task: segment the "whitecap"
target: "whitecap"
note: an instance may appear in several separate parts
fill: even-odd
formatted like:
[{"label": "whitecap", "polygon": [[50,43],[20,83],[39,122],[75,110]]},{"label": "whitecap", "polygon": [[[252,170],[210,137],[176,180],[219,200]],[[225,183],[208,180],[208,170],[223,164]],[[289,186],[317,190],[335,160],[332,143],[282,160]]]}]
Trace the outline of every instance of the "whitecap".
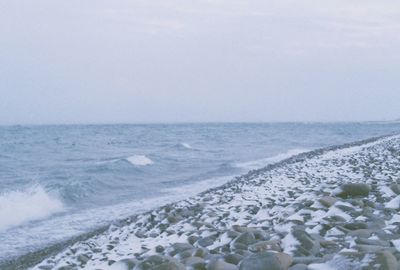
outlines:
[{"label": "whitecap", "polygon": [[181,142],[180,145],[187,149],[192,149],[192,147],[189,143],[183,142]]},{"label": "whitecap", "polygon": [[0,231],[31,221],[36,220],[43,219],[53,214],[63,211],[64,209],[62,202],[55,197],[47,193],[41,186],[37,185],[28,188],[24,190],[19,190],[11,191],[0,194]]},{"label": "whitecap", "polygon": [[155,163],[149,158],[144,155],[134,155],[127,158],[125,159],[133,165],[138,166],[145,166],[150,165]]}]

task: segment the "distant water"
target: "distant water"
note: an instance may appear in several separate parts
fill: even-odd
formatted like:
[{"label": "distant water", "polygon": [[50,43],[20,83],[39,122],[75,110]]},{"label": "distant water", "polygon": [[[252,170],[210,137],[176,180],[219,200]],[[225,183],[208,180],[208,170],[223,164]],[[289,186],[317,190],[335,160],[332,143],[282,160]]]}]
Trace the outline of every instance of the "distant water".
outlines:
[{"label": "distant water", "polygon": [[0,260],[25,253],[91,230],[119,219],[147,209],[196,194],[211,187],[220,185],[236,176],[305,151],[388,134],[400,133],[400,124],[392,123],[286,124],[214,124],[140,125],[76,125],[0,127]]}]

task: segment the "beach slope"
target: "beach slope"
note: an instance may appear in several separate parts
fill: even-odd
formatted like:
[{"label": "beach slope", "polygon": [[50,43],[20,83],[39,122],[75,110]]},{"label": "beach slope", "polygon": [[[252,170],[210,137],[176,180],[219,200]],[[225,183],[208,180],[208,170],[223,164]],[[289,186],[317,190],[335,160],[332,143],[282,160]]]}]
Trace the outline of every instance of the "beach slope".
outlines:
[{"label": "beach slope", "polygon": [[239,177],[221,187],[202,193],[195,197],[159,208],[112,225],[104,232],[66,247],[63,251],[44,260],[32,269],[208,269],[213,270],[314,269],[389,269],[397,270],[400,257],[400,136],[391,136],[302,154]]}]

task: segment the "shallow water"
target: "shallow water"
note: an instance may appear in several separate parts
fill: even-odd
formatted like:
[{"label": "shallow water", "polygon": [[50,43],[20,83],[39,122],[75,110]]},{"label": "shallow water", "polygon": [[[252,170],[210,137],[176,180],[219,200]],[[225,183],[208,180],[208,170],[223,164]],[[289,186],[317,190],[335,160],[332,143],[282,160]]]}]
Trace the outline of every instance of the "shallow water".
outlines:
[{"label": "shallow water", "polygon": [[288,124],[190,124],[168,125],[95,125],[24,126],[0,127],[0,260],[42,247],[94,229],[110,222],[156,206],[193,195],[210,187],[221,185],[235,176],[280,160],[303,151],[399,132],[400,124],[392,123]]}]

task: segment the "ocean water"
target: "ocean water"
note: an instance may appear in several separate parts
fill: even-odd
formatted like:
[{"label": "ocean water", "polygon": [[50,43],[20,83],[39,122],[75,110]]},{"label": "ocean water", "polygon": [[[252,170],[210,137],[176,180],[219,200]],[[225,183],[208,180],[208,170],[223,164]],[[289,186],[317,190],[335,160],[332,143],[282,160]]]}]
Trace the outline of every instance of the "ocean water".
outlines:
[{"label": "ocean water", "polygon": [[65,125],[43,126],[16,126],[0,127],[0,261],[23,254],[95,229],[112,222],[172,201],[179,200],[224,183],[250,170],[257,169],[299,153],[319,148],[351,142],[377,136],[400,133],[400,123],[356,123],[322,124],[315,123],[231,124],[165,124],[143,125]]}]

